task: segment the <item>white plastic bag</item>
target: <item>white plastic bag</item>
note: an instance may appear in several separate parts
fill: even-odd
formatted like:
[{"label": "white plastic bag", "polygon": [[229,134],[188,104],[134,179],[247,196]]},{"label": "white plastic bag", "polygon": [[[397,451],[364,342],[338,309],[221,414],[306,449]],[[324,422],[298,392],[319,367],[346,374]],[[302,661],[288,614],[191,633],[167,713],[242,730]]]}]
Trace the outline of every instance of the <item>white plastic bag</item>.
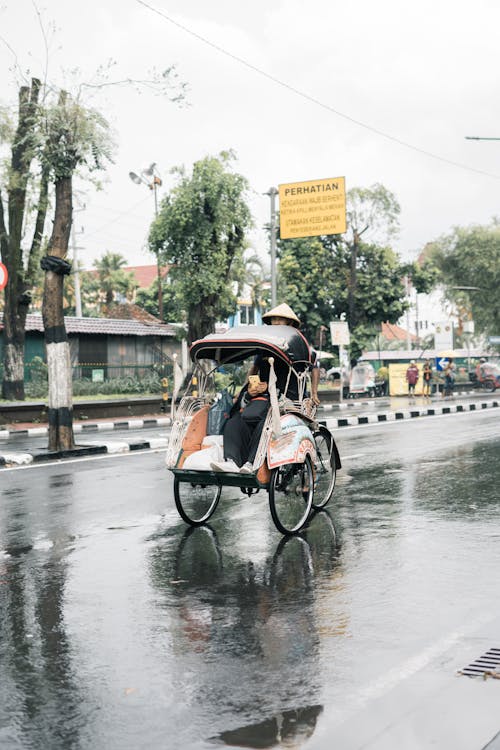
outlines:
[{"label": "white plastic bag", "polygon": [[188,470],[204,470],[211,471],[211,462],[218,462],[223,460],[223,452],[222,445],[215,444],[195,452],[188,456],[187,457],[184,462],[182,468]]}]

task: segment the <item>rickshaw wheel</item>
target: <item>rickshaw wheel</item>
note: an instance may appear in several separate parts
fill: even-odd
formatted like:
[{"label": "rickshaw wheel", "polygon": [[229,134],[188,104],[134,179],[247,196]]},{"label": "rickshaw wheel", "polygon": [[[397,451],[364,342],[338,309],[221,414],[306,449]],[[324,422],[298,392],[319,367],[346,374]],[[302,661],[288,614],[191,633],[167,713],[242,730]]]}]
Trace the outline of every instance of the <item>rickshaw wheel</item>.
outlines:
[{"label": "rickshaw wheel", "polygon": [[308,455],[302,464],[287,464],[276,468],[272,471],[269,488],[269,502],[271,515],[277,529],[284,534],[294,534],[299,532],[305,525],[311,512],[314,488],[314,480],[311,460]]},{"label": "rickshaw wheel", "polygon": [[192,526],[199,526],[206,522],[213,514],[218,504],[221,493],[221,485],[194,485],[188,482],[179,481],[177,475],[174,479],[174,497],[177,510],[184,521]]},{"label": "rickshaw wheel", "polygon": [[490,378],[486,378],[488,379],[483,380],[483,389],[487,392],[494,392],[496,388],[496,385],[494,380]]},{"label": "rickshaw wheel", "polygon": [[315,509],[320,509],[326,506],[332,495],[335,487],[337,469],[335,455],[332,449],[332,437],[328,430],[324,430],[320,429],[313,433],[316,447],[317,458],[315,466],[316,476],[312,507]]}]

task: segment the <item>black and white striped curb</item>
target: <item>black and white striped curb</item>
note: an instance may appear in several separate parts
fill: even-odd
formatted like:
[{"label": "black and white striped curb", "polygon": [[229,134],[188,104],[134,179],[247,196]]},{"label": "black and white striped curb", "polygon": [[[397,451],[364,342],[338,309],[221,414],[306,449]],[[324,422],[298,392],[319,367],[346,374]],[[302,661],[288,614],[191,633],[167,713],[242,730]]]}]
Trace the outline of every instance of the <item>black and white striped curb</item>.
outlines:
[{"label": "black and white striped curb", "polygon": [[[69,458],[100,454],[116,454],[149,449],[163,449],[167,447],[168,436],[132,442],[121,440],[80,442],[74,449],[54,452],[20,452],[0,450],[0,467],[25,465]],[[328,418],[328,428],[338,428],[396,421],[421,417],[478,411],[499,406],[499,402],[495,400],[458,403],[446,402],[439,406],[413,407],[399,410],[381,411],[376,413],[341,417],[334,419]],[[98,423],[90,425],[75,425],[75,428],[88,428],[74,431],[82,433],[103,430],[138,429],[142,427],[169,426],[171,422],[170,418],[132,420],[110,423]],[[17,432],[25,436],[42,436],[47,434],[47,428],[35,428]]]},{"label": "black and white striped curb", "polygon": [[494,401],[457,403],[447,402],[442,405],[437,405],[425,407],[409,407],[406,409],[386,411],[381,411],[374,414],[357,415],[334,419],[328,418],[328,427],[335,426],[339,428],[343,427],[375,423],[380,423],[421,417],[478,411],[485,409],[499,407],[499,402],[495,400]]},{"label": "black and white striped curb", "polygon": [[[170,417],[161,417],[159,418],[135,419],[90,423],[77,423],[73,425],[73,432],[76,434],[120,430],[134,430],[138,429],[159,427],[172,425]],[[40,426],[26,429],[4,430],[0,429],[0,439],[8,439],[14,437],[45,437],[48,433],[48,426]]]}]

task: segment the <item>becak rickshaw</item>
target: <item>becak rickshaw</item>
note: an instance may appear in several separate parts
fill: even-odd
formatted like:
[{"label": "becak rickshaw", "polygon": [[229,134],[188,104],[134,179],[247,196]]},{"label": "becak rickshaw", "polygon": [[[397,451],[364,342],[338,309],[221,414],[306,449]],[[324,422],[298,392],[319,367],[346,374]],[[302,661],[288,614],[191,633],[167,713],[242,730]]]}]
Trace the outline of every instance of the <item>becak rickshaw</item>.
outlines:
[{"label": "becak rickshaw", "polygon": [[361,396],[365,396],[374,397],[377,393],[377,388],[375,380],[375,371],[372,365],[368,362],[363,361],[358,363],[352,368],[349,383],[349,397],[354,398]]},{"label": "becak rickshaw", "polygon": [[[316,407],[309,395],[313,355],[308,343],[300,331],[288,325],[235,327],[222,334],[212,334],[193,343],[190,350],[193,367],[192,378],[175,414],[166,457],[167,467],[174,473],[174,494],[177,510],[184,521],[193,526],[198,526],[208,521],[216,509],[223,487],[238,487],[248,497],[261,490],[268,491],[271,516],[278,530],[285,534],[295,534],[305,526],[312,510],[322,508],[328,503],[334,490],[337,471],[341,466],[338,450],[330,430],[316,420]],[[227,401],[228,391],[235,390],[232,386],[241,385],[240,394],[247,389],[246,374],[257,358],[265,359],[269,367],[269,407],[265,415],[256,453],[248,473],[215,471],[212,467],[215,459],[223,457],[224,427],[212,427],[219,420],[210,417],[227,402],[225,418],[232,408],[232,398]]]}]

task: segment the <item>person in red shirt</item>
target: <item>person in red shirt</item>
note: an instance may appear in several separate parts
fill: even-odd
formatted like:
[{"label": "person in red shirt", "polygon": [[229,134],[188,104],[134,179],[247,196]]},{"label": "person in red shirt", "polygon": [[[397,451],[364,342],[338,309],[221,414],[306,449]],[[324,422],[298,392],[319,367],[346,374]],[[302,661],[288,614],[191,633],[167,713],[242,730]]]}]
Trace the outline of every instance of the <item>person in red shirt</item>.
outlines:
[{"label": "person in red shirt", "polygon": [[415,360],[411,360],[410,364],[406,372],[406,380],[408,384],[408,392],[410,397],[413,397],[415,394],[415,387],[418,381],[419,377],[419,371],[417,366]]}]

